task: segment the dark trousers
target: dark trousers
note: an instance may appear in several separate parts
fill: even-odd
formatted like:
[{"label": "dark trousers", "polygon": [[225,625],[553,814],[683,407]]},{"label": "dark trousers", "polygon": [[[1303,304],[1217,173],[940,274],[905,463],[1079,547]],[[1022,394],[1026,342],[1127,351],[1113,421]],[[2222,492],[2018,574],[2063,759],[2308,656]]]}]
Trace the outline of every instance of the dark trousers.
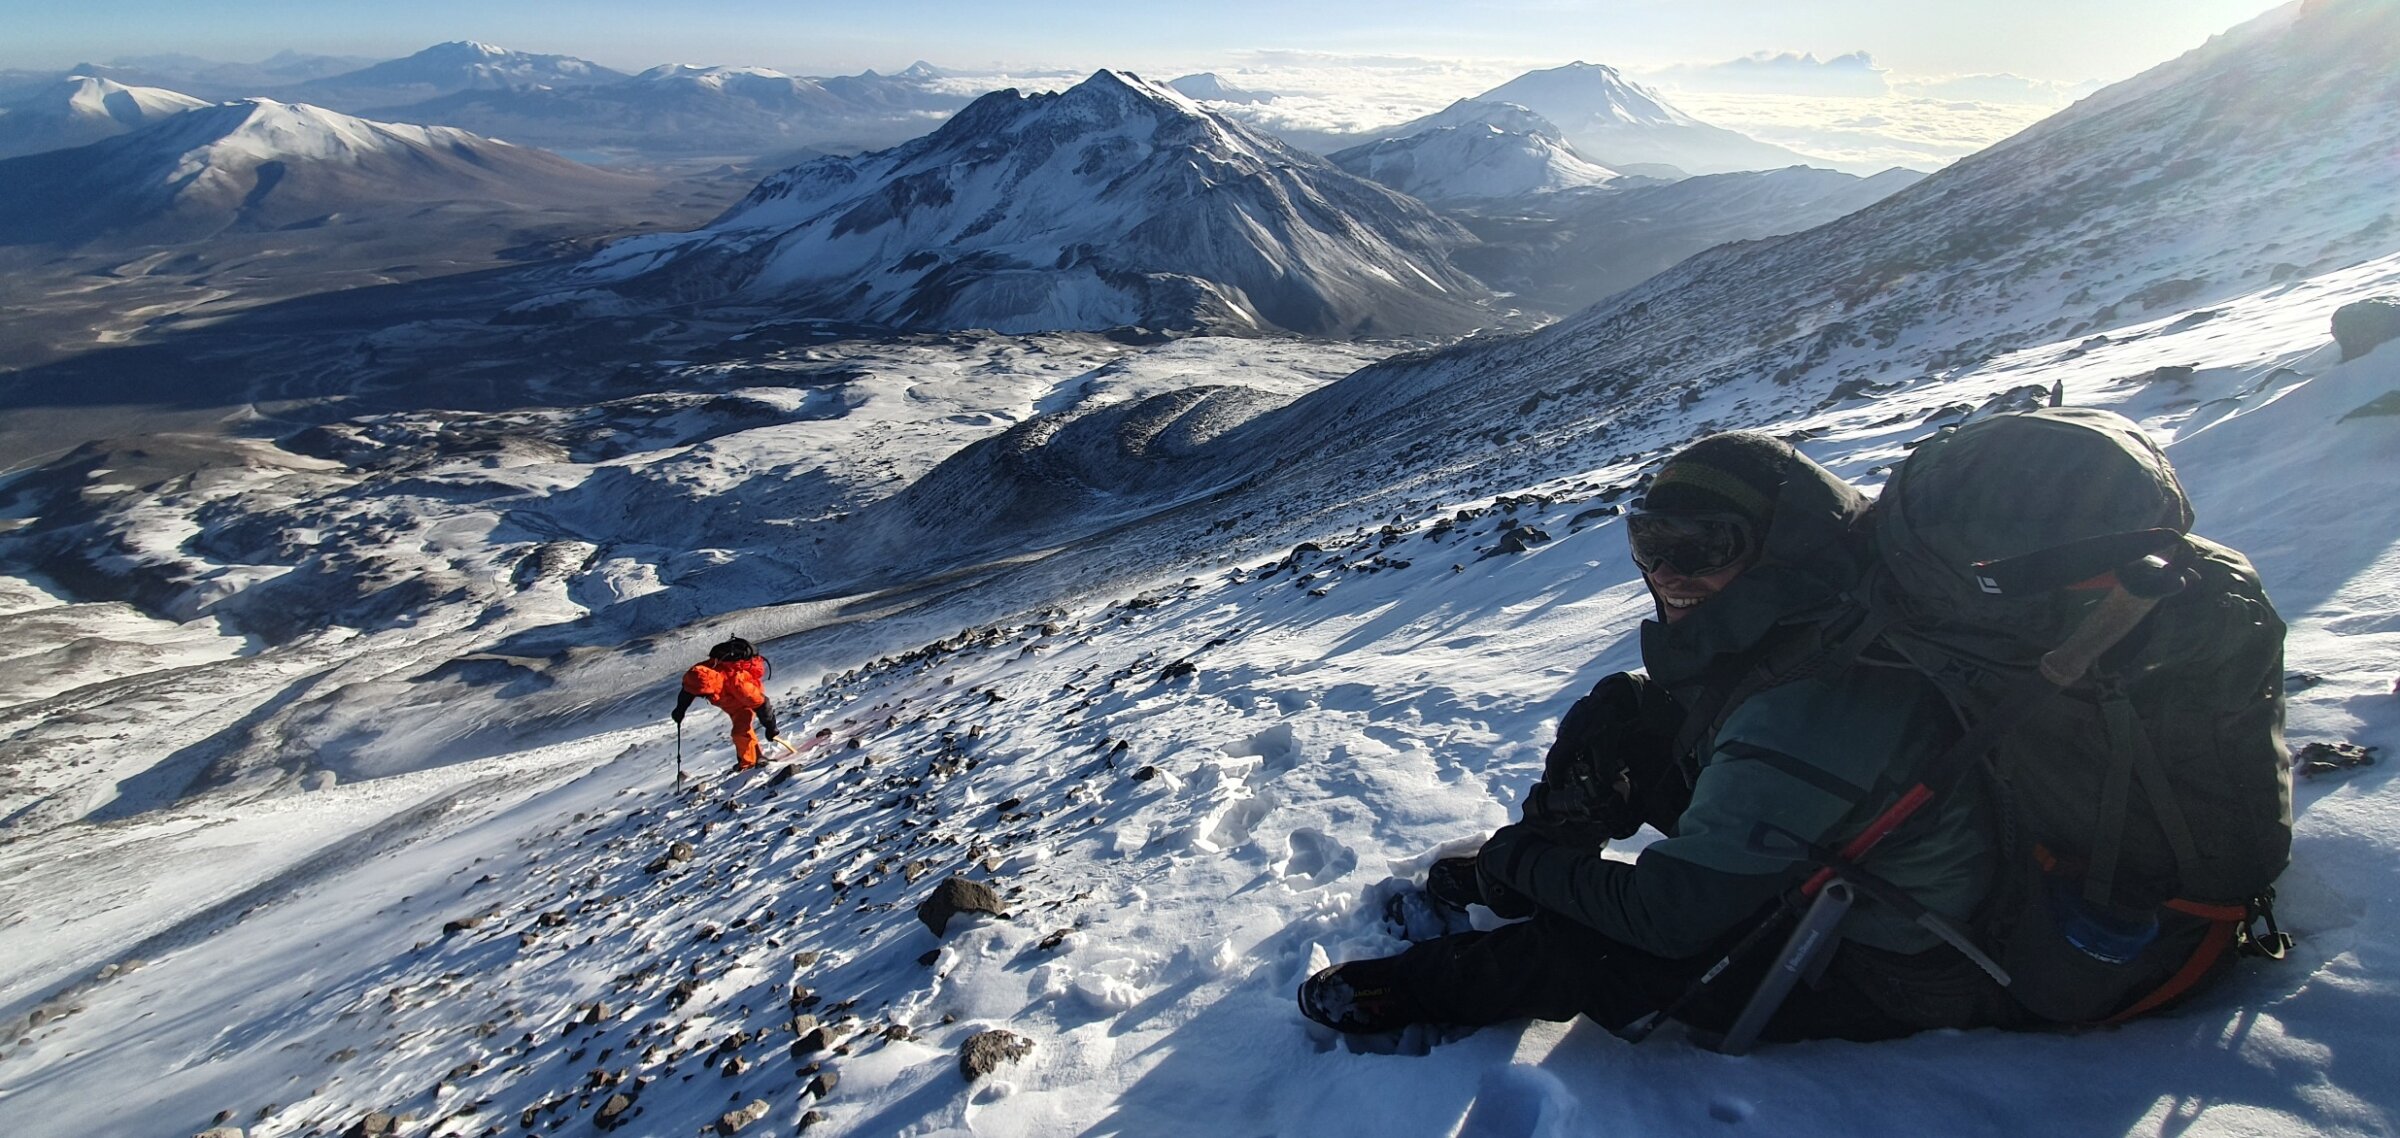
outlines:
[{"label": "dark trousers", "polygon": [[[1528,1018],[1563,1022],[1584,1014],[1613,1032],[1680,997],[1696,977],[1721,958],[1722,949],[1681,961],[1642,953],[1555,913],[1543,912],[1528,921],[1426,941],[1392,959],[1396,983],[1430,1023],[1476,1026]],[[2004,991],[1956,951],[1946,947],[1905,955],[1845,943],[1830,963],[1821,987],[1796,986],[1761,1034],[1770,1041],[1830,1038],[1866,1041],[1894,1038],[1934,1027],[2009,1026],[2018,1018]],[[1771,961],[1780,940],[1771,938],[1767,946],[1719,976],[1677,1018],[1698,1030],[1720,1033],[1731,1025]]]}]

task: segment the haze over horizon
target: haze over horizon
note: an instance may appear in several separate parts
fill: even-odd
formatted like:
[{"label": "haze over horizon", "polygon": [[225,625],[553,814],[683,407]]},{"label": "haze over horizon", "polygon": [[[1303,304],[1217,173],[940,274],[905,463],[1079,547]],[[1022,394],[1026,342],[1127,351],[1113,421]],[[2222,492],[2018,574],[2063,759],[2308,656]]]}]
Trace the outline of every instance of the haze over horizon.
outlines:
[{"label": "haze over horizon", "polygon": [[761,66],[813,74],[900,68],[921,57],[945,66],[1016,71],[1110,67],[1174,71],[1316,57],[1329,66],[1467,60],[1535,64],[1580,58],[1642,72],[1780,62],[1786,72],[1858,68],[1857,52],[1893,74],[1920,77],[2002,74],[2061,84],[2119,80],[2202,44],[2208,36],[2277,6],[2260,0],[2139,0],[2097,8],[2064,0],[2030,0],[2007,10],[1925,9],[1884,0],[1843,0],[1775,5],[1719,0],[1673,6],[1619,3],[1586,8],[1542,0],[1495,0],[1466,13],[1413,0],[1372,5],[1346,0],[1294,12],[1244,0],[1203,10],[1179,5],[1105,5],[1079,0],[1005,13],[955,0],[910,0],[865,7],[724,0],[663,14],[656,6],[617,0],[571,5],[545,1],[501,6],[442,0],[402,7],[325,6],[278,0],[248,5],[238,20],[220,9],[153,0],[16,14],[0,67],[39,70],[166,52],[246,62],[284,51],[391,59],[446,40],[474,39],[524,51],[575,55],[634,71],[667,62]]}]

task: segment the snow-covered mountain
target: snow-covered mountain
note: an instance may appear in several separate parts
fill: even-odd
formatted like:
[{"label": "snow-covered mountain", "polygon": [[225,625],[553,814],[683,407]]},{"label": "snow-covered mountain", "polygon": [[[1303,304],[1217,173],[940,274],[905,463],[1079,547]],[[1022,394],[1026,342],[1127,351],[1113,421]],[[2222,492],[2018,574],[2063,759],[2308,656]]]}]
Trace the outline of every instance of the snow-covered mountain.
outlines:
[{"label": "snow-covered mountain", "polygon": [[[3,1116],[25,1138],[198,1132],[221,1112],[265,1138],[379,1129],[378,1111],[431,1138],[513,1131],[1075,1134],[1783,1134],[1811,1138],[1969,1132],[2347,1135],[2400,1130],[2399,982],[2400,740],[2399,340],[2345,353],[2327,327],[2345,305],[2400,293],[2387,164],[2400,137],[2400,10],[2382,0],[2316,0],[2276,12],[1842,221],[1701,256],[1554,329],[1395,358],[1326,382],[1374,348],[1198,338],[1139,348],[1098,337],[958,336],[751,350],[700,363],[659,319],[656,391],[591,405],[377,415],[284,444],[248,439],[195,471],[171,439],[129,440],[8,481],[1,564],[51,569],[49,585],[0,578],[0,908]],[[2295,783],[2296,853],[2277,905],[2298,946],[2163,1014],[2085,1034],[1937,1032],[1894,1042],[1786,1044],[1731,1060],[1670,1029],[1635,1050],[1588,1024],[1511,1024],[1375,1050],[1306,1029],[1291,990],[1319,965],[1403,948],[1383,905],[1432,861],[1509,819],[1572,698],[1635,657],[1648,607],[1613,510],[1672,449],[1722,426],[1772,430],[1867,489],[1938,427],[2038,399],[2053,386],[2137,419],[2177,464],[2205,532],[2251,554],[2286,620]],[[731,777],[719,719],[665,722],[677,673],[727,633],[761,642],[787,737],[811,748],[778,770]],[[1015,551],[1004,528],[885,545],[904,520],[1035,521]],[[991,886],[988,911],[920,921],[917,908],[953,875]],[[380,336],[453,361],[469,329],[457,322]],[[1075,495],[1083,526],[1021,509],[1044,492]]]},{"label": "snow-covered mountain", "polygon": [[163,117],[209,105],[205,100],[155,87],[127,86],[105,78],[76,74],[0,108],[0,159],[77,146],[131,131]]},{"label": "snow-covered mountain", "polygon": [[[1593,162],[1627,173],[1650,173],[1662,165],[1690,175],[1775,168],[1812,163],[1811,157],[1700,121],[1666,103],[1657,92],[1622,75],[1615,67],[1578,61],[1561,67],[1533,71],[1474,97],[1474,101],[1511,103],[1526,107],[1553,123],[1578,153]],[[1436,115],[1384,131],[1384,137],[1404,136],[1419,131]]]},{"label": "snow-covered mountain", "polygon": [[1488,322],[1483,286],[1450,266],[1449,253],[1471,238],[1418,203],[1210,114],[1181,95],[1127,73],[1103,71],[1063,94],[989,94],[922,139],[882,153],[814,161],[776,174],[706,231],[623,241],[586,265],[579,275],[614,292],[563,298],[578,302],[732,297],[812,315],[910,328],[1085,329],[1131,326],[1298,332],[1334,336],[1457,333]]},{"label": "snow-covered mountain", "polygon": [[1511,104],[1461,100],[1428,120],[1420,131],[1339,151],[1327,157],[1339,167],[1431,203],[1446,204],[1471,200],[1505,199],[1604,185],[1620,177],[1615,171],[1583,159],[1567,144],[1556,126],[1525,108]]},{"label": "snow-covered mountain", "polygon": [[1553,194],[1534,201],[1458,202],[1450,213],[1484,241],[1458,255],[1460,265],[1520,301],[1551,312],[1570,314],[1633,286],[1695,254],[1725,243],[1748,241],[1811,229],[1872,205],[1924,178],[1915,171],[1893,170],[1868,178],[1808,166],[1780,170],[1709,175],[1668,182],[1634,179],[1594,191]]},{"label": "snow-covered mountain", "polygon": [[743,159],[803,147],[846,149],[864,145],[886,146],[919,135],[969,100],[928,88],[921,76],[884,77],[872,73],[821,80],[793,76],[763,68],[669,64],[621,80],[565,86],[512,86],[474,89],[372,112],[393,120],[448,125],[525,144],[566,151],[616,151],[648,157],[724,156]]},{"label": "snow-covered mountain", "polygon": [[1272,103],[1278,97],[1273,93],[1248,90],[1225,82],[1213,72],[1202,72],[1183,76],[1168,81],[1167,85],[1187,97],[1200,102],[1216,102],[1245,105]]},{"label": "snow-covered mountain", "polygon": [[559,204],[625,194],[638,183],[551,155],[450,129],[371,122],[316,107],[252,99],[183,112],[136,131],[82,147],[0,161],[0,244],[77,244],[98,239],[131,243],[187,241],[230,228],[256,230],[321,224],[351,215],[395,208],[418,210],[448,199]]},{"label": "snow-covered mountain", "polygon": [[461,91],[521,87],[568,87],[622,80],[625,74],[576,57],[520,52],[474,41],[454,41],[435,45],[401,59],[384,61],[355,71],[308,80],[273,92],[278,98],[352,112],[404,105]]}]

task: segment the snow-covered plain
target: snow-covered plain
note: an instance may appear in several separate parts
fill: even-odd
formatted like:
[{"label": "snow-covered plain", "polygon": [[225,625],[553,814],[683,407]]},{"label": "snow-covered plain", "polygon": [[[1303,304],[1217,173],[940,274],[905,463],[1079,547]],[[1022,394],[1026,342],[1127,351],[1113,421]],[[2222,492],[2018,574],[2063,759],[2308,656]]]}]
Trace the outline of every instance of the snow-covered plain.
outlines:
[{"label": "snow-covered plain", "polygon": [[[2300,948],[2171,1014],[2085,1036],[1940,1032],[1888,1044],[1810,1043],[1724,1058],[1670,1032],[1634,1048],[1587,1024],[1506,1026],[1377,1052],[1307,1029],[1291,989],[1324,961],[1396,950],[1379,901],[1444,848],[1508,818],[1566,704],[1599,676],[1637,663],[1632,634],[1649,610],[1606,505],[1695,433],[1735,424],[1772,430],[1866,487],[1932,429],[2048,389],[2137,418],[2177,461],[2205,533],[2251,554],[2288,622],[2292,743],[2400,744],[2400,415],[2363,413],[2400,387],[2400,342],[2344,364],[2327,330],[2341,304],[2400,293],[2400,237],[2388,219],[2392,110],[2324,42],[2285,51],[2286,10],[2215,55],[2185,61],[1841,223],[1702,257],[1553,330],[1369,363],[1387,349],[1262,342],[968,336],[685,368],[647,401],[497,418],[391,415],[158,486],[87,463],[9,482],[12,525],[87,510],[93,568],[140,581],[181,626],[12,584],[0,618],[98,637],[76,661],[12,671],[0,718],[0,1002],[0,1133],[140,1136],[200,1131],[222,1110],[257,1135],[337,1134],[373,1109],[410,1113],[406,1134],[581,1133],[614,1095],[638,1089],[625,1134],[690,1135],[757,1101],[760,1133],[915,1134],[2388,1134],[2399,1128],[2400,796],[2383,764],[2297,783],[2298,842],[2278,910]],[[704,708],[684,729],[685,785],[666,711],[675,674],[728,631],[762,642],[790,737],[831,736],[781,771],[737,776]],[[1137,411],[1193,382],[1250,390],[1240,423],[1142,427]],[[912,907],[952,873],[992,882],[1012,912],[928,932]],[[2237,153],[2159,185],[2137,176],[2195,114]],[[1030,1039],[1031,1052],[978,1083],[958,1073],[964,1039],[995,1027]],[[2298,72],[2328,84],[2309,134],[2252,114]],[[2078,208],[1987,227],[2007,207],[2072,192]],[[1195,454],[1220,465],[1175,487],[1152,477]],[[1041,520],[1037,539],[970,523],[996,515]],[[1549,535],[1521,554],[1496,548],[1520,524]],[[2061,187],[2116,152],[2131,169]],[[1031,511],[1029,484],[1073,507]]]}]

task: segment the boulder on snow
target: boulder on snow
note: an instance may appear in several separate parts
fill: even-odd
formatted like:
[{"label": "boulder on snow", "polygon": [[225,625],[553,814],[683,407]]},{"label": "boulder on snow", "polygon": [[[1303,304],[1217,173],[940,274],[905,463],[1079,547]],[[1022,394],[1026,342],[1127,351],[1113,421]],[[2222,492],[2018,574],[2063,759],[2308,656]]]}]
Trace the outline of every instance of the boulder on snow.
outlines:
[{"label": "boulder on snow", "polygon": [[399,1133],[402,1118],[385,1112],[378,1111],[367,1114],[342,1133],[344,1138],[389,1138]]},{"label": "boulder on snow", "polygon": [[763,1118],[771,1111],[770,1105],[763,1100],[754,1100],[746,1106],[738,1110],[727,1112],[721,1116],[717,1124],[717,1133],[724,1135],[732,1135]]},{"label": "boulder on snow", "polygon": [[966,1040],[960,1051],[960,1070],[968,1082],[977,1081],[1003,1065],[1016,1062],[1029,1053],[1033,1045],[1030,1040],[1007,1031],[994,1029],[976,1033]]},{"label": "boulder on snow", "polygon": [[594,1127],[603,1131],[613,1130],[629,1121],[628,1115],[635,1103],[633,1096],[623,1093],[611,1094],[594,1116]]},{"label": "boulder on snow", "polygon": [[1534,546],[1550,541],[1552,537],[1540,528],[1528,525],[1520,525],[1511,529],[1505,534],[1497,547],[1496,552],[1503,554],[1516,554],[1526,552]]},{"label": "boulder on snow", "polygon": [[918,918],[937,936],[945,935],[950,918],[964,912],[981,912],[1003,917],[1007,915],[1005,903],[997,892],[989,885],[953,876],[942,882],[916,910]]},{"label": "boulder on snow", "polygon": [[2400,299],[2374,298],[2345,305],[2336,310],[2332,318],[2332,334],[2341,348],[2341,361],[2347,362],[2365,355],[2379,345],[2400,337]]},{"label": "boulder on snow", "polygon": [[241,1128],[232,1126],[217,1126],[208,1130],[196,1133],[192,1138],[245,1138],[245,1133]]}]

